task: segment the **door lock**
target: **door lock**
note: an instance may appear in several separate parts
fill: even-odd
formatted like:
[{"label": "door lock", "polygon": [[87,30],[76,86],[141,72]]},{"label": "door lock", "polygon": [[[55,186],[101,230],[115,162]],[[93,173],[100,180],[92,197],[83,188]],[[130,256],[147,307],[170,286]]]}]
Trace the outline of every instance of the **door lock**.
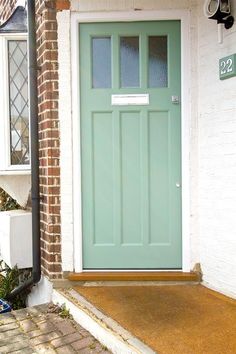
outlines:
[{"label": "door lock", "polygon": [[171,100],[173,104],[179,104],[180,100],[179,96],[173,95],[172,94]]}]

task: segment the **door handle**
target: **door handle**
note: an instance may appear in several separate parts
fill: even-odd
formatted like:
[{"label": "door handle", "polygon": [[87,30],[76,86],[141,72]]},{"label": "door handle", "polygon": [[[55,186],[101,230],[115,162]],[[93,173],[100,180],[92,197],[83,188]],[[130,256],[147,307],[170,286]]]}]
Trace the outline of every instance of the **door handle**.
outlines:
[{"label": "door handle", "polygon": [[176,183],[176,187],[179,188],[181,187],[181,183],[177,182]]}]

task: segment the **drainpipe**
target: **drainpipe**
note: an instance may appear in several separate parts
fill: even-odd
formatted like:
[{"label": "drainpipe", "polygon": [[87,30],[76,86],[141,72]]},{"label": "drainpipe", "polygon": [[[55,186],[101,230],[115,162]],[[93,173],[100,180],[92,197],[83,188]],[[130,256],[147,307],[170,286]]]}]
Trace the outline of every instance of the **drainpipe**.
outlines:
[{"label": "drainpipe", "polygon": [[32,200],[32,241],[33,263],[32,274],[31,278],[14,289],[8,296],[8,300],[10,300],[23,291],[39,282],[41,278],[41,266],[40,243],[40,206],[39,183],[39,160],[38,137],[38,103],[37,80],[37,63],[36,40],[35,10],[35,0],[28,0],[27,3],[28,35],[28,54],[29,76],[29,106],[30,128],[31,154],[31,172],[32,186],[31,190]]}]

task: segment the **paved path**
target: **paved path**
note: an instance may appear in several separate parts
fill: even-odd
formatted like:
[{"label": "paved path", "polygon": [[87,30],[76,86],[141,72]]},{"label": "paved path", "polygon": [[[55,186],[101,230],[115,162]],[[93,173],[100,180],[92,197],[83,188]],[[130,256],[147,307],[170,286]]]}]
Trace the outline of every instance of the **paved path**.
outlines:
[{"label": "paved path", "polygon": [[62,318],[57,307],[51,304],[46,304],[20,310],[5,314],[0,315],[0,353],[3,354],[7,353],[22,354],[44,353],[48,354],[55,353],[64,354],[81,353],[85,354],[92,353],[109,354],[110,352],[99,343],[91,334],[69,318]]}]

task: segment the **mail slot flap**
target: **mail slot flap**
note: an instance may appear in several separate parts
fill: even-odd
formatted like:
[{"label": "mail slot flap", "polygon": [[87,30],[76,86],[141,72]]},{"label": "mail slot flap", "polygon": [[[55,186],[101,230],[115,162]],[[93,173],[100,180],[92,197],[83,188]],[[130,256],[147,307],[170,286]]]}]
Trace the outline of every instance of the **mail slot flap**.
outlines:
[{"label": "mail slot flap", "polygon": [[111,103],[113,106],[116,105],[149,105],[149,94],[120,94],[115,94],[111,96]]}]

